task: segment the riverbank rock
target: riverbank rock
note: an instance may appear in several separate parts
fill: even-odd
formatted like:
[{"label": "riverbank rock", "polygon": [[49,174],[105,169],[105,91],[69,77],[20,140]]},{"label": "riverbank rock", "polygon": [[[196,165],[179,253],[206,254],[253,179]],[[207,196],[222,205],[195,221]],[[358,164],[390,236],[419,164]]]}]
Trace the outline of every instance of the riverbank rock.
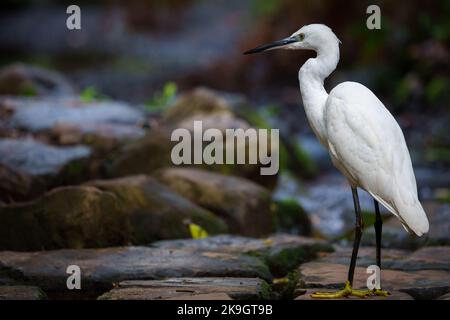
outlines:
[{"label": "riverbank rock", "polygon": [[157,169],[165,167],[172,166],[171,155],[171,151],[174,144],[170,141],[171,133],[166,129],[157,127],[150,130],[141,138],[131,142],[121,147],[108,158],[105,163],[106,172],[109,177],[119,177],[138,174],[153,174]]},{"label": "riverbank rock", "polygon": [[[407,251],[388,249],[382,250],[382,266],[381,279],[383,289],[394,292],[406,293],[415,299],[435,299],[450,292],[450,273],[448,269],[448,262],[449,248],[443,247],[429,250],[419,251],[411,253]],[[331,291],[342,288],[346,279],[350,260],[351,249],[343,249],[324,257],[317,261],[306,263],[300,266],[299,273],[298,292],[302,289],[312,289],[309,291],[326,290]],[[354,282],[354,287],[360,289],[366,288],[367,276],[366,267],[375,263],[375,248],[362,248],[361,255],[361,261],[358,259]]]},{"label": "riverbank rock", "polygon": [[296,268],[300,264],[314,259],[325,252],[331,252],[334,250],[332,246],[323,240],[289,235],[285,234],[276,234],[263,239],[257,239],[239,236],[229,235],[221,235],[200,239],[187,239],[159,241],[152,244],[153,247],[168,249],[192,249],[198,251],[212,251],[228,253],[240,253],[255,256],[263,259],[270,269],[274,276],[283,276]]},{"label": "riverbank rock", "polygon": [[7,202],[18,200],[26,200],[41,194],[47,189],[55,186],[79,182],[88,177],[92,174],[90,165],[91,155],[91,148],[82,145],[67,147],[61,147],[51,146],[37,141],[33,139],[0,139],[0,173],[2,177],[0,181],[0,190],[6,190],[2,197]]},{"label": "riverbank rock", "polygon": [[0,286],[0,300],[41,300],[46,299],[46,295],[40,288],[33,286],[25,286],[21,285],[11,286]]},{"label": "riverbank rock", "polygon": [[102,293],[113,288],[113,284],[126,280],[155,280],[167,278],[202,277],[227,277],[271,279],[271,275],[267,267],[257,258],[243,255],[212,252],[198,252],[190,250],[172,250],[142,247],[113,247],[101,249],[71,249],[36,252],[32,253],[4,251],[0,253],[0,264],[2,271],[13,277],[19,278],[23,283],[32,283],[37,285],[47,292],[67,292],[66,282],[67,278],[66,268],[70,265],[76,265],[80,267],[82,280],[82,292],[88,294],[96,291]]},{"label": "riverbank rock", "polygon": [[97,180],[88,182],[84,185],[92,186],[105,192],[114,194],[120,202],[123,210],[129,220],[128,224],[131,229],[131,242],[137,244],[144,244],[163,239],[184,238],[190,237],[189,231],[186,222],[188,220],[203,227],[208,233],[213,234],[222,233],[227,231],[227,226],[223,220],[207,210],[195,204],[188,199],[173,192],[161,184],[151,177],[143,175],[138,175],[108,180]]},{"label": "riverbank rock", "polygon": [[6,97],[2,99],[0,104],[8,109],[12,110],[12,114],[8,120],[9,124],[14,127],[33,132],[44,130],[51,130],[55,125],[63,123],[68,124],[82,128],[105,123],[127,125],[135,125],[144,120],[143,113],[137,109],[132,107],[126,103],[114,101],[99,101],[83,102],[77,97],[72,97],[53,98],[22,98]]},{"label": "riverbank rock", "polygon": [[57,188],[30,202],[8,204],[0,206],[0,250],[35,250],[61,248],[67,248],[98,247],[122,244],[129,240],[130,227],[120,201],[114,194],[102,191],[93,187],[70,186]]},{"label": "riverbank rock", "polygon": [[169,168],[158,171],[156,174],[157,179],[166,185],[175,192],[205,208],[209,209],[227,221],[231,232],[249,236],[263,236],[272,232],[274,227],[273,222],[274,220],[271,211],[271,199],[270,192],[261,186],[253,182],[237,177],[227,176],[203,170],[187,168]]},{"label": "riverbank rock", "polygon": [[206,295],[216,294],[214,301],[224,296],[216,296],[223,293],[231,299],[252,300],[267,298],[270,290],[269,286],[264,280],[257,278],[241,278],[223,277],[219,278],[205,277],[200,278],[172,278],[161,280],[152,280],[124,281],[119,283],[117,287],[99,297],[100,300],[158,300],[193,298],[210,300],[214,297]]},{"label": "riverbank rock", "polygon": [[89,148],[85,146],[61,147],[55,147],[41,143],[32,139],[0,139],[0,163],[22,172],[33,175],[42,176],[55,176],[61,173],[65,166],[69,165],[73,162],[87,159],[91,153]]},{"label": "riverbank rock", "polygon": [[59,187],[48,192],[38,199],[29,202],[0,205],[0,249],[9,250],[32,250],[66,248],[80,248],[101,247],[128,244],[146,244],[155,240],[191,237],[185,221],[189,220],[204,227],[211,234],[226,232],[227,228],[226,223],[220,218],[161,185],[153,178],[142,175],[110,180],[95,180],[80,186]]},{"label": "riverbank rock", "polygon": [[191,145],[198,144],[204,146],[208,143],[203,143],[203,137],[195,135],[194,122],[201,121],[201,127],[202,133],[209,129],[214,129],[219,131],[222,136],[222,147],[223,161],[225,162],[225,157],[227,153],[234,153],[234,158],[236,158],[236,154],[243,154],[247,160],[245,164],[228,164],[196,165],[199,167],[224,174],[244,177],[271,188],[275,186],[278,171],[271,175],[261,175],[261,168],[270,165],[263,165],[259,162],[256,164],[249,164],[249,153],[258,155],[258,147],[269,152],[272,148],[274,154],[279,151],[278,141],[270,141],[270,132],[265,139],[258,139],[258,132],[256,135],[248,134],[243,143],[236,143],[235,139],[226,139],[226,129],[241,129],[243,133],[252,128],[248,122],[235,114],[226,99],[212,90],[204,88],[198,88],[185,93],[177,100],[173,106],[165,111],[162,118],[163,125],[171,130],[179,129],[184,129],[191,133]]},{"label": "riverbank rock", "polygon": [[7,166],[0,164],[0,201],[7,203],[11,202],[20,201],[32,198],[41,194],[45,191],[45,185],[44,180],[38,177],[34,177],[29,174],[15,170]]},{"label": "riverbank rock", "polygon": [[71,95],[75,94],[75,90],[68,80],[62,75],[54,71],[34,66],[31,66],[23,64],[13,64],[0,69],[0,94],[5,95],[36,95],[40,96],[51,95]]}]

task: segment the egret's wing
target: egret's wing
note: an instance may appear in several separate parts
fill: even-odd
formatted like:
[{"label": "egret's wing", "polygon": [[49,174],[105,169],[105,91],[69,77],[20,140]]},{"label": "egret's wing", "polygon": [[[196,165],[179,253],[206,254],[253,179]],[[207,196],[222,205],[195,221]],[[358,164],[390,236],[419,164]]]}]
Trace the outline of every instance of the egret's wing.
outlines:
[{"label": "egret's wing", "polygon": [[400,219],[402,223],[418,234],[424,233],[428,228],[428,221],[418,200],[416,183],[410,157],[402,131],[393,117],[376,96],[368,89],[360,84],[352,82],[346,82],[339,85],[331,91],[327,101],[324,115],[331,152],[335,162],[339,163],[338,167],[344,167],[343,173],[352,181],[366,190],[379,201],[389,210]]}]

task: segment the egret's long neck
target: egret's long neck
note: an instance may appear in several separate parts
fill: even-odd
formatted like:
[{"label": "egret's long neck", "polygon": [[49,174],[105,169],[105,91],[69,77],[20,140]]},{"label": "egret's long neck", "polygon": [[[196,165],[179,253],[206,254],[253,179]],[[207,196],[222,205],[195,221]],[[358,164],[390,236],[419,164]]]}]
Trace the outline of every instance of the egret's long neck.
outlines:
[{"label": "egret's long neck", "polygon": [[311,58],[300,68],[299,73],[300,90],[306,114],[311,127],[321,143],[327,147],[326,140],[326,130],[324,120],[324,113],[325,103],[328,96],[323,84],[326,77],[328,77],[336,67],[339,60],[339,48],[337,43],[335,44],[330,44],[325,48],[317,50],[317,54],[316,58]]}]

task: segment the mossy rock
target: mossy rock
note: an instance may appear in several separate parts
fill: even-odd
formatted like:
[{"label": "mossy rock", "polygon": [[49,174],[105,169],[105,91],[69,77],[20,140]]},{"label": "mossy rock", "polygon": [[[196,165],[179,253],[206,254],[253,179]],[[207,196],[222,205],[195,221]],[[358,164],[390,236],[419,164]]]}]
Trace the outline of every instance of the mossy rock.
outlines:
[{"label": "mossy rock", "polygon": [[186,222],[190,221],[201,226],[210,234],[222,233],[227,231],[227,227],[224,221],[209,211],[199,206],[161,184],[151,177],[143,175],[137,175],[109,180],[99,180],[87,182],[86,185],[92,186],[104,191],[114,194],[121,202],[123,210],[128,218],[131,231],[131,242],[135,244],[147,244],[155,240],[179,238],[185,238],[190,237],[189,231]]},{"label": "mossy rock", "polygon": [[4,250],[16,250],[20,251],[65,248],[101,247],[126,243],[130,236],[130,230],[127,218],[123,211],[122,204],[116,196],[109,192],[103,192],[98,189],[87,186],[80,187],[60,187],[49,192],[32,202],[18,203],[0,206],[0,248]]},{"label": "mossy rock", "polygon": [[228,224],[230,232],[250,236],[261,236],[269,234],[273,231],[272,215],[270,210],[271,200],[270,192],[261,186],[251,181],[243,179],[238,177],[226,176],[204,170],[183,168],[167,168],[159,171],[156,174],[157,179],[167,186],[173,191],[222,217]]},{"label": "mossy rock", "polygon": [[273,206],[275,221],[278,230],[283,232],[308,236],[312,236],[312,224],[308,215],[308,214],[302,207],[297,200],[293,199],[284,199],[280,200],[274,200]]}]

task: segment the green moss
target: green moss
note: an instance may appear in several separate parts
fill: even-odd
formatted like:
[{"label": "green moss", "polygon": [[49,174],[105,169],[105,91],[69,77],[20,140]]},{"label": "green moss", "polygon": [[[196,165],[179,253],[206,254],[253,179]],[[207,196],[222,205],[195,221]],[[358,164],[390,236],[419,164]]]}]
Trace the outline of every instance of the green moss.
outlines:
[{"label": "green moss", "polygon": [[260,299],[267,300],[268,300],[271,298],[272,294],[272,287],[265,281],[263,281],[261,286],[260,295]]},{"label": "green moss", "polygon": [[308,216],[304,209],[301,206],[296,199],[286,198],[287,199],[277,200],[273,201],[274,223],[277,229],[278,230],[286,232],[296,232],[303,235],[311,235],[312,231],[312,226]]}]

